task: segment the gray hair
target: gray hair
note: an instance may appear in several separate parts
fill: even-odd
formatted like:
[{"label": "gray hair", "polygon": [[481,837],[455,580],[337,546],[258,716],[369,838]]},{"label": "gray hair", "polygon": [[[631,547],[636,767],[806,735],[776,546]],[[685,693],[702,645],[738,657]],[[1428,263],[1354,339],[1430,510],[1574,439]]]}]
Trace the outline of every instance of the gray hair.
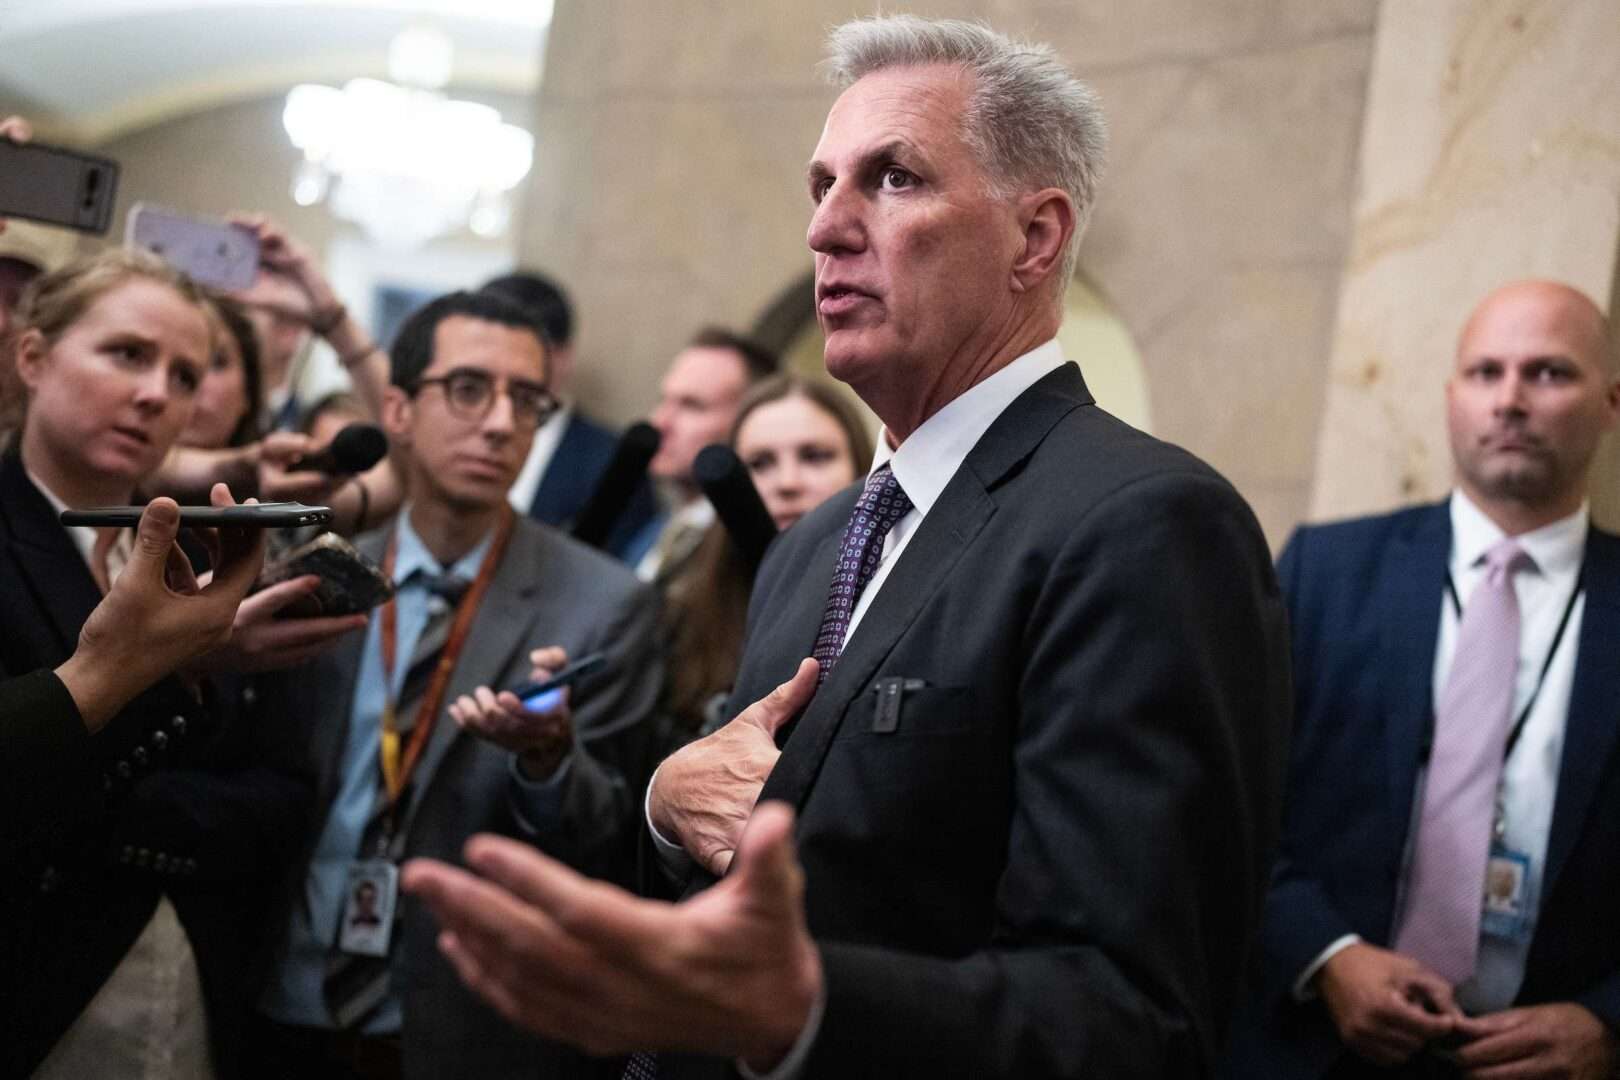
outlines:
[{"label": "gray hair", "polygon": [[1091,214],[1106,147],[1106,126],[1097,97],[1090,87],[1069,73],[1048,45],[1016,41],[981,24],[955,20],[929,20],[909,14],[852,20],[830,31],[824,69],[831,83],[846,88],[866,75],[888,68],[941,64],[961,67],[975,78],[963,124],[963,137],[989,176],[993,194],[1001,198],[1044,187],[1059,187],[1069,195],[1077,212],[1076,228],[1063,258],[1061,285],[1066,288],[1077,263],[1079,242]]}]

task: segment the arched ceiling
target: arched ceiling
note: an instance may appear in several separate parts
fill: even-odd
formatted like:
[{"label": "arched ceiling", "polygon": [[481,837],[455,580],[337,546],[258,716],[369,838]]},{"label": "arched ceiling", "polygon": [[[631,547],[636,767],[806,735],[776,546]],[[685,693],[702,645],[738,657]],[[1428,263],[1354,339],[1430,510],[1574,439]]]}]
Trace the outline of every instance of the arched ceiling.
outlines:
[{"label": "arched ceiling", "polygon": [[448,33],[456,48],[452,89],[529,94],[537,88],[552,0],[332,0],[320,3],[295,0],[0,0],[0,110],[27,114],[44,136],[90,144],[175,116],[237,100],[279,93],[299,81],[338,84],[360,75],[385,77],[387,44],[398,31],[410,25],[430,25]]}]

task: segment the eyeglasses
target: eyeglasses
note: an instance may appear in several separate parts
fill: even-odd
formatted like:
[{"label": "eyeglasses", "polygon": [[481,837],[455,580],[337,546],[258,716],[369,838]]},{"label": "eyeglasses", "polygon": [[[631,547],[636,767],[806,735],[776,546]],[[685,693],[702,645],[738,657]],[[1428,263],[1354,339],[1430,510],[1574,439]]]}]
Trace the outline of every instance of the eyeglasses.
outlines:
[{"label": "eyeglasses", "polygon": [[[460,420],[481,421],[493,407],[497,381],[485,371],[471,368],[453,369],[443,376],[418,379],[412,394],[427,386],[441,385],[449,411]],[[559,409],[559,403],[544,385],[532,381],[508,378],[505,391],[511,403],[514,422],[520,426],[536,428]]]}]

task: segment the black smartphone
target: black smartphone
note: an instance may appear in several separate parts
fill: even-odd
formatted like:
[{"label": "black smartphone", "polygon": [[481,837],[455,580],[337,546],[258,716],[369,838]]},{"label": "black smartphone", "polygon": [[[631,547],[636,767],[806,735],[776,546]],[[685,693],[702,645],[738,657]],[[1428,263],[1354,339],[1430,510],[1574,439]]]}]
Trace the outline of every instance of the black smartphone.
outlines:
[{"label": "black smartphone", "polygon": [[[293,502],[277,502],[240,505],[222,508],[207,506],[180,506],[182,525],[205,527],[229,526],[267,528],[286,528],[329,523],[333,516],[330,508]],[[132,505],[63,511],[59,519],[63,525],[105,527],[136,526],[145,507]]]},{"label": "black smartphone", "polygon": [[106,233],[111,224],[120,166],[111,159],[78,151],[34,142],[18,144],[0,136],[0,217],[17,217],[99,234]]},{"label": "black smartphone", "polygon": [[599,652],[588,655],[566,666],[548,679],[526,683],[512,689],[512,693],[528,708],[544,710],[553,703],[542,699],[563,687],[573,685],[605,664],[607,655]]}]

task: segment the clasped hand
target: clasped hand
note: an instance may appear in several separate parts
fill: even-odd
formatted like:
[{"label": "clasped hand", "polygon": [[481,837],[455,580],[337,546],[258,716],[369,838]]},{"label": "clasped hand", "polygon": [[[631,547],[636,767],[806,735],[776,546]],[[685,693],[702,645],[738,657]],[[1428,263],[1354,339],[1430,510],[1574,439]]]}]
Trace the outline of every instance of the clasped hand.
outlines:
[{"label": "clasped hand", "polygon": [[775,739],[779,729],[805,708],[815,691],[819,668],[816,660],[804,659],[793,677],[715,732],[686,746],[665,760],[655,773],[648,801],[651,824],[665,838],[682,846],[701,866],[718,877],[726,873],[764,784],[780,756]]}]

